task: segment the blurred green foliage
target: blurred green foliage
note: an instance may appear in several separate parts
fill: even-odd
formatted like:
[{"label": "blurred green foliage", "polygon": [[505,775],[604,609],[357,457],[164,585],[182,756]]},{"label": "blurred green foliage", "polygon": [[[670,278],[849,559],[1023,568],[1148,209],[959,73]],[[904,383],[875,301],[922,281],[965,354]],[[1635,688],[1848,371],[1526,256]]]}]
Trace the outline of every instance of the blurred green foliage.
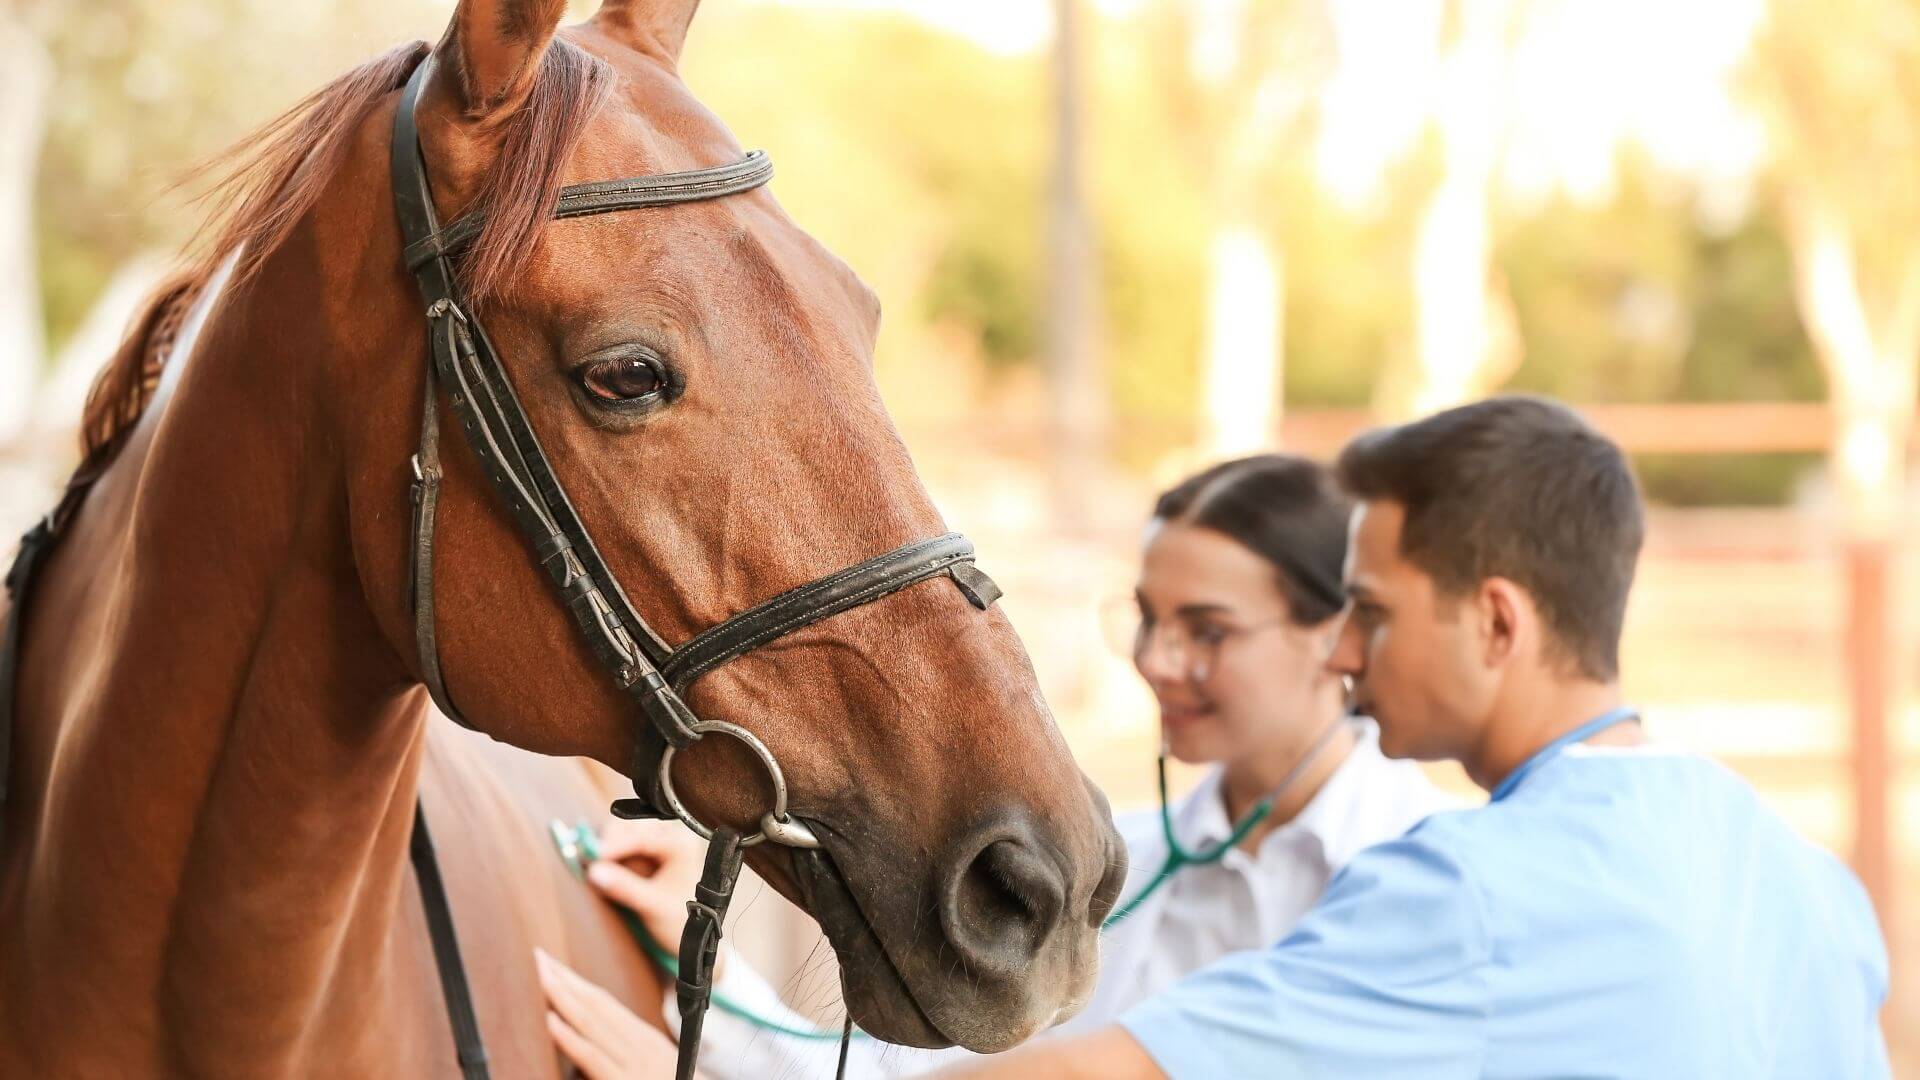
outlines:
[{"label": "blurred green foliage", "polygon": [[[926,245],[908,317],[948,325],[976,347],[988,372],[1009,372],[1039,364],[1045,254],[1042,248],[1048,82],[1043,57],[996,55],[910,22],[885,17],[818,19],[761,8],[696,32],[728,43],[689,62],[689,80],[751,143],[772,145],[783,164],[782,193],[799,217],[861,269],[887,258],[866,245]],[[1585,402],[1820,400],[1824,381],[1794,307],[1789,253],[1772,220],[1755,206],[1727,227],[1709,225],[1694,191],[1628,156],[1615,199],[1595,206],[1556,200],[1500,224],[1495,258],[1525,348],[1510,386]],[[1102,330],[1122,462],[1144,463],[1192,432],[1203,334],[1209,179],[1184,152],[1193,112],[1163,86],[1166,61],[1150,36],[1105,26],[1097,32],[1088,170],[1101,241]],[[1419,204],[1430,182],[1418,154],[1385,182],[1381,197],[1360,208],[1339,204],[1308,176],[1311,157],[1296,143],[1289,158],[1263,167],[1261,219],[1282,259],[1285,284],[1285,398],[1289,407],[1365,407],[1380,379],[1409,361],[1413,303],[1408,263]],[[1770,503],[1786,500],[1817,457],[1782,455],[1649,455],[1639,463],[1650,495],[1671,503]],[[913,190],[909,200],[836,195],[875,217],[839,236],[799,205],[816,181],[790,162],[809,147],[781,145],[793,128],[817,144],[822,125],[834,128],[833,145],[867,170],[859,184]],[[742,81],[732,58],[803,35],[812,45],[805,53],[766,58],[760,74]],[[781,83],[812,86],[819,113],[797,120],[774,90]],[[856,72],[834,56],[887,56],[894,62]]]},{"label": "blurred green foliage", "polygon": [[56,346],[78,323],[116,268],[141,251],[178,249],[192,234],[202,215],[190,203],[191,190],[174,187],[189,170],[354,65],[411,38],[436,36],[446,11],[428,0],[336,0],[326,5],[288,4],[262,0],[197,0],[189,4],[154,0],[96,0],[85,5],[43,5],[33,20],[56,66],[35,211],[48,341]]},{"label": "blurred green foliage", "polygon": [[[875,285],[888,312],[878,363],[885,377],[939,380],[956,365],[970,365],[988,390],[1037,366],[1042,342],[1049,77],[1045,55],[999,55],[895,14],[715,3],[700,16],[682,69],[691,87],[749,145],[767,147],[780,168],[774,189],[792,214]],[[162,4],[155,0],[106,0],[48,19],[46,37],[59,71],[37,213],[49,340],[69,333],[117,266],[138,251],[180,244],[199,217],[166,182],[346,67],[411,37],[436,37],[447,5],[349,0],[316,10],[254,0]],[[1694,193],[1629,157],[1614,198],[1599,206],[1552,200],[1498,220],[1494,262],[1525,349],[1511,386],[1586,401],[1818,400],[1824,383],[1794,309],[1789,252],[1761,202],[1729,224],[1707,225]],[[1196,407],[1211,191],[1206,170],[1182,152],[1194,120],[1189,104],[1164,91],[1169,46],[1146,20],[1130,28],[1098,22],[1093,30],[1087,172],[1099,234],[1105,355],[1119,440],[1146,444],[1190,434]],[[1259,219],[1278,251],[1285,282],[1285,393],[1288,407],[1366,406],[1379,380],[1404,367],[1412,345],[1411,240],[1427,181],[1417,156],[1364,207],[1343,206],[1319,189],[1302,139],[1287,138],[1261,167]],[[1771,502],[1786,498],[1808,461],[1791,454],[1730,459],[1648,458],[1643,464],[1650,493],[1675,502]]]},{"label": "blurred green foliage", "polygon": [[[1603,206],[1584,207],[1557,200],[1506,229],[1495,258],[1509,291],[1525,355],[1508,386],[1580,402],[1820,401],[1826,382],[1794,304],[1791,256],[1775,224],[1764,214],[1748,213],[1729,229],[1706,226],[1691,192],[1656,177],[1643,164],[1625,162],[1618,197]],[[1635,462],[1650,498],[1675,505],[1784,503],[1792,498],[1801,479],[1820,465],[1819,455],[1761,453],[1733,455],[1640,455]]]},{"label": "blurred green foliage", "polygon": [[1508,285],[1525,347],[1525,358],[1509,384],[1520,389],[1590,402],[1820,400],[1824,379],[1795,310],[1790,255],[1776,229],[1764,216],[1748,214],[1726,231],[1702,227],[1689,191],[1662,184],[1642,166],[1627,165],[1617,197],[1606,205],[1585,208],[1557,200],[1510,227],[1499,243],[1497,262]]}]

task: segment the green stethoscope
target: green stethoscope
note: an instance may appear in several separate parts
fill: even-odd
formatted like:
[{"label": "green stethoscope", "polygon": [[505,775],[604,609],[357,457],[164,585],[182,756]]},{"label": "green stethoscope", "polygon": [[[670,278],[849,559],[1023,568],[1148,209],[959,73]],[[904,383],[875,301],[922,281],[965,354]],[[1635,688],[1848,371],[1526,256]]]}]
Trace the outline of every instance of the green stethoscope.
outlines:
[{"label": "green stethoscope", "polygon": [[1278,799],[1304,772],[1348,721],[1343,716],[1329,724],[1309,748],[1272,789],[1241,817],[1224,839],[1210,848],[1196,852],[1184,846],[1175,833],[1167,782],[1167,754],[1164,748],[1157,758],[1157,774],[1161,826],[1167,853],[1161,866],[1140,892],[1109,915],[1101,927],[1103,931],[1110,929],[1128,917],[1177,873],[1186,867],[1212,864],[1221,860],[1269,816]]},{"label": "green stethoscope", "polygon": [[[1130,900],[1110,914],[1101,926],[1104,933],[1125,919],[1184,867],[1217,863],[1270,815],[1277,800],[1320,754],[1347,720],[1344,716],[1330,724],[1279,782],[1234,825],[1227,837],[1211,848],[1196,852],[1184,846],[1174,832],[1167,780],[1167,756],[1164,748],[1156,759],[1161,823],[1169,854],[1146,886]],[[549,832],[560,856],[576,878],[584,880],[586,866],[602,857],[596,832],[584,821],[571,826],[555,818],[549,822]],[[842,1031],[805,1028],[770,1019],[717,991],[712,994],[713,1006],[760,1029],[800,1039],[837,1042],[844,1036]],[[616,904],[620,916],[641,949],[671,976],[678,975],[677,957],[664,948],[634,911]],[[871,1038],[856,1028],[853,1037]]]},{"label": "green stethoscope", "polygon": [[[602,857],[597,835],[590,825],[583,822],[570,826],[558,819],[549,821],[549,832],[561,858],[577,879],[584,880],[586,866]],[[711,994],[711,1005],[760,1029],[796,1038],[823,1041],[840,1041],[844,1033],[839,1028],[831,1031],[796,1026],[767,1018],[716,990]],[[630,933],[646,954],[674,977],[678,976],[678,958],[668,951],[649,931],[636,913],[621,905],[614,905]],[[852,1037],[871,1038],[865,1033],[854,1028]]]}]

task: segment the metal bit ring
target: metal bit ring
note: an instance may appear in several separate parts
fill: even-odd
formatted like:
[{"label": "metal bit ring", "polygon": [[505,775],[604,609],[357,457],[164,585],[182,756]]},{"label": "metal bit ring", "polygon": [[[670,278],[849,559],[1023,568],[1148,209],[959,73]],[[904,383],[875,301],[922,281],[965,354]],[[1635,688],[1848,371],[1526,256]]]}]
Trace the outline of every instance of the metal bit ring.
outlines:
[{"label": "metal bit ring", "polygon": [[[787,815],[787,790],[783,773],[771,752],[759,738],[742,727],[725,721],[703,720],[690,724],[690,730],[701,736],[713,733],[725,734],[741,742],[757,755],[766,769],[774,788],[774,807],[760,819],[760,830],[740,841],[743,848],[769,840],[788,847],[812,849],[820,847],[820,842],[809,827]],[[671,766],[678,750],[669,743],[661,755],[658,778],[660,791],[669,810],[702,839],[712,840],[713,830],[695,817],[678,796],[673,784]]]}]

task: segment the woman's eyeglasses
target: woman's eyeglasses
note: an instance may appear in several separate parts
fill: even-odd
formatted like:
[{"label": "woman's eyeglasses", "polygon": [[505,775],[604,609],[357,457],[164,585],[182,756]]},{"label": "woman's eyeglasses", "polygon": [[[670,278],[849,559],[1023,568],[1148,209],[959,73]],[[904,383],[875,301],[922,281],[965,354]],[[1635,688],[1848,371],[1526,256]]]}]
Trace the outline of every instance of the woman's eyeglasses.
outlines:
[{"label": "woman's eyeglasses", "polygon": [[1185,673],[1194,683],[1203,683],[1217,670],[1220,656],[1227,643],[1289,622],[1284,616],[1245,625],[1233,624],[1207,615],[1177,615],[1159,619],[1141,610],[1137,598],[1117,595],[1102,604],[1103,635],[1110,649],[1144,669],[1156,655],[1169,669]]}]

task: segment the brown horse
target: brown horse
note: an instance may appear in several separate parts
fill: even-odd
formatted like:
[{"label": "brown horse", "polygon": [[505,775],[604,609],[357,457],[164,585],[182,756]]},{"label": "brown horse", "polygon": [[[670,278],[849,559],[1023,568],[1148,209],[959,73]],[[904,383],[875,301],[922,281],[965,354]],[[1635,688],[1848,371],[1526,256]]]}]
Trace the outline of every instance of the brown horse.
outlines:
[{"label": "brown horse", "polygon": [[[429,50],[409,45],[343,76],[246,147],[203,266],[164,294],[100,379],[85,425],[94,485],[39,575],[25,609],[0,889],[0,1076],[446,1076],[457,1069],[406,844],[417,790],[432,818],[496,1076],[556,1076],[530,950],[545,947],[657,1017],[662,987],[608,914],[562,873],[540,822],[596,813],[610,793],[597,766],[523,754],[428,716],[407,605],[408,454],[424,388],[424,319],[402,262],[386,163],[396,90]],[[741,151],[674,73],[695,0],[609,0],[589,22],[560,32],[561,0],[463,0],[441,42],[419,116],[441,220],[484,206],[490,223],[461,269],[561,479],[609,563],[652,624],[675,641],[784,589],[944,529],[880,403],[869,367],[878,305],[852,272],[790,222],[766,190],[690,205],[546,223],[561,184],[722,164]],[[800,879],[784,848],[754,847],[752,866],[829,929],[853,1019],[880,1037],[921,1045],[1006,1048],[1073,1008],[1093,983],[1098,926],[1119,881],[1118,843],[1102,800],[1072,762],[1008,623],[926,583],[794,633],[695,684],[694,710],[753,729],[785,766],[796,813],[819,825],[841,887]],[[641,728],[572,625],[465,447],[453,442],[439,515],[439,635],[447,679],[469,721],[513,747],[625,766]],[[751,825],[765,809],[765,783],[753,758],[709,739],[682,756],[677,785],[702,819]],[[673,389],[639,410],[604,408],[577,372],[638,348],[663,360]]]}]

